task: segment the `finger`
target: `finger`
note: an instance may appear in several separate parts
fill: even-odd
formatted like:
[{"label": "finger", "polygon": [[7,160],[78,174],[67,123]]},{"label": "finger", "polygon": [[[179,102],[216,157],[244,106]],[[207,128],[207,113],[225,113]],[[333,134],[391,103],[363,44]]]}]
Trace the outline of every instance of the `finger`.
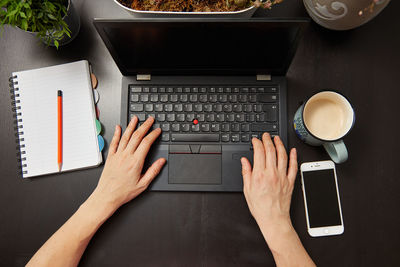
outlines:
[{"label": "finger", "polygon": [[144,138],[143,139],[138,147],[135,152],[134,155],[137,161],[139,167],[142,168],[143,165],[146,157],[151,146],[159,136],[161,133],[161,129],[159,128],[157,128],[150,133]]},{"label": "finger", "polygon": [[149,117],[133,134],[131,139],[130,140],[128,145],[127,146],[127,150],[131,152],[133,154],[141,142],[143,138],[152,126],[154,122],[154,118],[153,117]]},{"label": "finger", "polygon": [[286,174],[287,164],[287,153],[282,141],[281,140],[279,136],[275,136],[274,141],[277,153],[277,162],[278,170],[279,170]]},{"label": "finger", "polygon": [[292,148],[290,152],[289,167],[287,176],[288,176],[289,183],[292,187],[296,178],[298,169],[297,156],[297,152],[295,148]]},{"label": "finger", "polygon": [[121,139],[119,144],[118,151],[123,151],[126,147],[130,139],[133,132],[136,127],[138,120],[137,116],[134,116],[131,120],[126,129]]},{"label": "finger", "polygon": [[153,180],[160,172],[162,168],[165,164],[166,163],[166,159],[164,158],[160,158],[151,165],[146,172],[139,181],[138,184],[140,186],[144,186],[142,187],[147,188],[148,186]]},{"label": "finger", "polygon": [[118,124],[117,126],[116,124],[114,134],[110,144],[108,155],[110,155],[115,154],[118,148],[118,146],[120,139],[121,132],[121,128]]},{"label": "finger", "polygon": [[265,151],[262,143],[259,139],[255,138],[253,138],[252,141],[253,146],[254,154],[253,158],[254,160],[253,170],[259,170],[263,171],[265,168]]},{"label": "finger", "polygon": [[241,158],[242,171],[243,181],[244,187],[247,187],[249,185],[252,172],[251,167],[251,165],[248,159],[244,157]]},{"label": "finger", "polygon": [[269,134],[270,133],[265,132],[262,137],[265,151],[265,158],[266,162],[265,163],[267,168],[276,168],[276,153],[274,145]]}]

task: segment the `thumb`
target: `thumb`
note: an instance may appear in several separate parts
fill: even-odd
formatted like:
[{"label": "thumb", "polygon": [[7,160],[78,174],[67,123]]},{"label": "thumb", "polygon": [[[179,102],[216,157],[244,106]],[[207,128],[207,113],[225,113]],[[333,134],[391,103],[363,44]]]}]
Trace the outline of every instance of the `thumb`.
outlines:
[{"label": "thumb", "polygon": [[142,186],[144,185],[146,189],[148,186],[152,181],[160,172],[162,168],[166,162],[166,159],[164,158],[160,158],[151,165],[146,172],[139,181],[138,184],[138,185]]},{"label": "thumb", "polygon": [[244,186],[247,186],[249,184],[252,172],[252,168],[250,163],[248,159],[244,157],[241,158],[242,172]]}]

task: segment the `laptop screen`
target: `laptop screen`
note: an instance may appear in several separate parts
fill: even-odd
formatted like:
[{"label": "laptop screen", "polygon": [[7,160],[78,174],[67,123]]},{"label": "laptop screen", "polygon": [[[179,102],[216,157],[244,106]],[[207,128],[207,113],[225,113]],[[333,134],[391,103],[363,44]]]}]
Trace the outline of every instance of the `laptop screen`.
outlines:
[{"label": "laptop screen", "polygon": [[303,24],[299,22],[256,20],[251,20],[153,20],[107,21],[95,21],[96,27],[117,64],[124,75],[132,75],[140,73],[166,75],[164,74],[204,75],[267,74],[282,75],[286,73],[294,54]]}]

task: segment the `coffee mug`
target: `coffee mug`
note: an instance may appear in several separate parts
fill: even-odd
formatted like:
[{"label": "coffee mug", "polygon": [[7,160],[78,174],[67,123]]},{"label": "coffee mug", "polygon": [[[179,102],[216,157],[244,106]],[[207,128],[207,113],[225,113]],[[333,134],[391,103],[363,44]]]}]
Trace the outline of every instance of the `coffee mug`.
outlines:
[{"label": "coffee mug", "polygon": [[347,149],[342,139],[343,137],[347,135],[354,125],[355,119],[355,113],[349,101],[342,95],[333,91],[322,91],[310,97],[306,102],[302,104],[296,112],[294,118],[294,129],[299,138],[309,145],[318,146],[323,145],[328,154],[335,163],[342,163],[346,161],[348,157]]}]

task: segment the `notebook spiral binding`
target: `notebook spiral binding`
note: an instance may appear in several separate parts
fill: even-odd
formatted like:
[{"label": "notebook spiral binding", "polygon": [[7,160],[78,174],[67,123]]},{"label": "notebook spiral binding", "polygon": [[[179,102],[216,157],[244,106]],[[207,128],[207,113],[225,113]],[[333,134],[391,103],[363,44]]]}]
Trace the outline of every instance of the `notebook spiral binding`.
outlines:
[{"label": "notebook spiral binding", "polygon": [[17,76],[13,76],[9,78],[9,82],[11,98],[11,104],[13,113],[14,121],[14,127],[17,146],[16,145],[17,155],[18,169],[21,175],[27,174],[27,164],[25,163],[26,159],[25,155],[26,155],[24,135],[23,128],[22,114],[21,112],[20,97],[18,85]]}]

